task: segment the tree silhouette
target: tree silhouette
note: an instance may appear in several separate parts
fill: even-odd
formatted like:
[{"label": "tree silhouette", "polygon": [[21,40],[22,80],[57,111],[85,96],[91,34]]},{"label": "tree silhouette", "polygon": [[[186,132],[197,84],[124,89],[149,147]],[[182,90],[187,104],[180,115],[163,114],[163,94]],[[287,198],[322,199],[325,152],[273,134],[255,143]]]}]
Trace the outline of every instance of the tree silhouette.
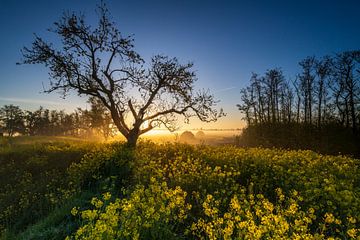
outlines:
[{"label": "tree silhouette", "polygon": [[6,132],[8,136],[12,137],[15,133],[19,133],[21,134],[25,132],[24,120],[23,118],[24,114],[22,110],[21,110],[19,106],[10,105],[6,105],[1,108],[0,109],[0,126],[3,126],[4,131]]},{"label": "tree silhouette", "polygon": [[35,39],[30,48],[25,47],[22,49],[23,59],[20,63],[25,64],[43,64],[49,69],[50,81],[50,88],[44,92],[60,91],[65,95],[70,90],[75,90],[80,95],[92,96],[100,100],[105,107],[110,111],[114,123],[120,132],[127,139],[129,146],[135,146],[139,136],[154,128],[162,125],[171,130],[175,129],[176,115],[184,115],[186,122],[191,116],[196,116],[202,121],[215,121],[224,114],[222,110],[218,111],[214,108],[216,102],[213,96],[209,92],[204,90],[195,92],[194,85],[196,78],[192,63],[182,64],[175,58],[170,58],[166,56],[154,56],[147,70],[144,66],[145,62],[134,49],[132,36],[124,37],[111,20],[107,7],[102,3],[97,10],[99,18],[98,25],[94,28],[86,23],[84,15],[78,15],[74,13],[65,13],[60,20],[54,23],[54,28],[48,30],[57,35],[61,41],[61,46],[56,48],[54,44],[47,42],[40,37],[35,35]]},{"label": "tree silhouette", "polygon": [[360,152],[360,50],[351,50],[324,56],[319,58],[311,56],[299,62],[301,72],[292,80],[284,77],[280,69],[270,69],[261,75],[253,72],[249,84],[240,90],[240,103],[236,105],[243,115],[243,119],[247,121],[247,126],[235,140],[237,145],[244,147],[273,147],[289,149],[303,149],[312,150],[326,154],[346,154],[359,158]]}]

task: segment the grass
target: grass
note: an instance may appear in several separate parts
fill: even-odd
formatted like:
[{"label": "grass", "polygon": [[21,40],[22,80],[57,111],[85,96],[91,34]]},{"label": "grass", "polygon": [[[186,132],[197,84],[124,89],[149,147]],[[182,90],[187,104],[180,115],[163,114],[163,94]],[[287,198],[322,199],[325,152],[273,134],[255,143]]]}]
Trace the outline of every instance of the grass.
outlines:
[{"label": "grass", "polygon": [[3,237],[4,240],[11,240],[13,239],[24,240],[51,239],[51,240],[64,239],[67,235],[72,233],[76,228],[78,226],[76,220],[75,222],[73,216],[69,215],[70,212],[73,206],[85,206],[89,205],[90,200],[96,193],[88,191],[85,191],[76,195],[69,199],[63,204],[57,207],[52,211],[45,217],[34,224],[25,229],[25,231],[18,233],[10,232],[6,233]]},{"label": "grass", "polygon": [[6,138],[1,140],[0,153],[0,230],[9,229],[16,232],[24,230],[28,225],[33,224],[40,219],[44,218],[50,212],[64,203],[64,199],[74,194],[69,185],[69,178],[67,174],[67,168],[72,164],[80,161],[84,155],[93,148],[95,143],[61,138],[46,138],[42,139],[38,137],[33,138],[29,137],[17,137],[13,139]]}]

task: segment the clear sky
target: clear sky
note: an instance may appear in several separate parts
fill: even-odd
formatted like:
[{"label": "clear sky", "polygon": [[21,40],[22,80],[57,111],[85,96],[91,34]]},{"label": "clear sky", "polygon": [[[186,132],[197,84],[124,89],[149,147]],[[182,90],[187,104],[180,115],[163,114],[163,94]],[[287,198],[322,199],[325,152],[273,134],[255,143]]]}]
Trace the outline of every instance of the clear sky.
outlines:
[{"label": "clear sky", "polygon": [[[198,77],[197,87],[202,88],[209,88],[220,101],[219,106],[224,108],[227,116],[212,124],[201,124],[197,121],[193,121],[191,127],[218,128],[234,128],[241,127],[241,115],[235,106],[239,101],[239,89],[248,84],[252,72],[262,73],[270,68],[281,67],[287,77],[294,77],[299,70],[297,63],[307,56],[315,55],[320,56],[346,50],[360,49],[360,1],[333,0],[321,1],[292,0],[280,1],[239,1],[154,0],[150,1],[126,0],[108,1],[106,2],[119,29],[125,34],[134,34],[136,50],[147,60],[152,56],[159,53],[179,58],[183,62],[193,61]],[[63,100],[56,94],[41,94],[42,86],[47,86],[48,82],[47,70],[44,66],[30,65],[15,65],[21,58],[20,49],[24,46],[30,46],[35,33],[51,41],[54,37],[45,31],[59,18],[64,10],[69,10],[84,13],[90,22],[95,21],[95,6],[100,1],[90,0],[64,0],[60,1],[40,0],[35,1],[21,0],[0,0],[0,106],[11,103],[20,106],[24,109],[34,110],[41,105],[51,109],[64,109],[71,112],[77,106],[86,107],[85,99],[81,99],[74,94]]]}]

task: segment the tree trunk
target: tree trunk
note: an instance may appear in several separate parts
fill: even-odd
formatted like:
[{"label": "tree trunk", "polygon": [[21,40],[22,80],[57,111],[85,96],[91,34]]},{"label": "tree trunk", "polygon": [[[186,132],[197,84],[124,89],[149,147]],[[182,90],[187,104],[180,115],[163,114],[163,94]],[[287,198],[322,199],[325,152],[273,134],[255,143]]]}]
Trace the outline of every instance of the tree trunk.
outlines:
[{"label": "tree trunk", "polygon": [[300,121],[300,111],[301,99],[299,95],[298,94],[297,107],[297,117],[296,115],[297,123],[301,122]]},{"label": "tree trunk", "polygon": [[319,129],[322,123],[321,121],[322,117],[322,111],[323,95],[323,89],[324,79],[322,78],[321,77],[319,81],[319,85],[318,102],[318,125]]},{"label": "tree trunk", "polygon": [[307,123],[308,117],[308,98],[306,89],[305,88],[304,97],[304,101],[303,99],[304,103],[304,122]]},{"label": "tree trunk", "polygon": [[352,127],[353,133],[356,133],[356,120],[355,105],[353,93],[351,90],[350,95],[350,100],[349,105],[350,103],[350,109],[352,121]]},{"label": "tree trunk", "polygon": [[308,98],[309,102],[308,108],[309,118],[309,122],[311,126],[312,123],[312,103],[313,105],[312,100],[313,102],[312,97],[312,87],[311,82],[309,82],[308,87],[309,87],[308,90],[308,94],[309,94]]},{"label": "tree trunk", "polygon": [[132,129],[128,135],[126,137],[127,141],[127,145],[132,148],[135,148],[137,143],[137,141],[139,137],[139,129]]},{"label": "tree trunk", "polygon": [[349,109],[348,105],[348,101],[346,98],[345,103],[345,110],[346,124],[346,128],[349,128],[350,124]]}]

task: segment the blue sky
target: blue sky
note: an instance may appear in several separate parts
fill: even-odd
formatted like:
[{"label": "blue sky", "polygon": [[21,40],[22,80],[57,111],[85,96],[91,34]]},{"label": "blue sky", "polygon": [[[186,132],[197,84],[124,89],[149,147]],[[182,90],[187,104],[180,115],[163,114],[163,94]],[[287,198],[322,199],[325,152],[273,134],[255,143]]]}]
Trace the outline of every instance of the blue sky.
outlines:
[{"label": "blue sky", "polygon": [[[179,58],[183,62],[193,61],[198,77],[197,87],[202,88],[209,88],[221,102],[219,104],[229,115],[213,124],[203,125],[196,121],[192,121],[194,127],[214,128],[212,127],[231,128],[241,127],[241,115],[234,106],[239,102],[239,90],[247,84],[252,72],[262,73],[270,68],[281,67],[287,77],[294,77],[299,70],[297,63],[307,56],[315,55],[320,56],[346,50],[360,49],[360,20],[359,15],[360,1],[209,1],[182,0],[152,1],[111,1],[106,2],[119,29],[125,34],[134,34],[136,50],[147,60],[159,53]],[[63,100],[56,94],[41,94],[42,86],[48,84],[47,69],[42,66],[32,65],[15,65],[21,58],[20,49],[31,44],[34,33],[52,41],[55,37],[46,32],[65,10],[82,11],[91,23],[95,21],[95,6],[100,1],[88,0],[38,1],[0,0],[0,26],[1,30],[0,47],[0,106],[11,103],[32,110],[42,105],[52,109],[65,109],[69,111],[78,106],[86,108],[85,99],[81,99],[74,94]]]}]

